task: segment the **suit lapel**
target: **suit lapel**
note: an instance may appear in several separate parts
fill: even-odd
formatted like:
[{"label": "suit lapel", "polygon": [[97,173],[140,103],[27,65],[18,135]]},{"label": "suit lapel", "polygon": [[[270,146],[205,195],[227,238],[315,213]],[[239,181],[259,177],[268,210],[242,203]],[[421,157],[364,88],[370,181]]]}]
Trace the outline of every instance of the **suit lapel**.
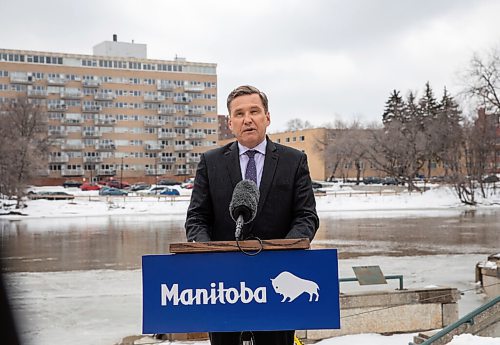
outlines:
[{"label": "suit lapel", "polygon": [[232,145],[228,146],[228,149],[224,153],[225,158],[225,162],[231,182],[232,186],[231,191],[233,190],[237,183],[242,180],[241,171],[239,160],[239,152],[236,140]]},{"label": "suit lapel", "polygon": [[275,145],[271,140],[267,139],[266,153],[265,158],[262,177],[259,189],[260,195],[257,215],[259,215],[265,202],[271,187],[275,174],[279,158],[278,150]]}]

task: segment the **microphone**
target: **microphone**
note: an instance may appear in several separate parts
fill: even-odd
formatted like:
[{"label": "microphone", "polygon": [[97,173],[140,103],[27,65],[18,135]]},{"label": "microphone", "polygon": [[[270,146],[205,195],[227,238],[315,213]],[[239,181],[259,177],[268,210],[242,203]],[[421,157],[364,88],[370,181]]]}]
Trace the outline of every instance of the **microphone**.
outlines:
[{"label": "microphone", "polygon": [[243,225],[249,223],[255,218],[260,194],[256,184],[250,180],[241,180],[235,187],[233,192],[232,199],[229,205],[229,210],[231,217],[236,223],[236,227],[235,236],[236,240],[239,240],[242,232]]}]

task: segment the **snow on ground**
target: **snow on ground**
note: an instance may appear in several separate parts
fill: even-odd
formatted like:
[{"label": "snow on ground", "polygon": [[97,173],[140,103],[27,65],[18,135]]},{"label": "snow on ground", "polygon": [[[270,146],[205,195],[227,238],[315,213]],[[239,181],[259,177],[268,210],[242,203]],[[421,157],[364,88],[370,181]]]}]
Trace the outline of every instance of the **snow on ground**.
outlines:
[{"label": "snow on ground", "polygon": [[[52,345],[56,343],[79,345],[112,345],[127,336],[141,334],[142,302],[141,270],[94,270],[85,271],[10,273],[5,276],[15,310],[18,314],[24,345]],[[432,285],[455,287],[464,292],[459,303],[460,317],[486,302],[485,296],[477,291],[474,281],[474,267],[477,262],[484,259],[484,255],[449,255],[398,257],[366,257],[339,261],[339,277],[354,277],[352,266],[369,265],[379,265],[385,274],[403,274],[405,287],[412,288]],[[348,336],[326,340],[320,344],[342,345],[347,344],[374,345],[406,344],[413,339],[413,334],[395,335],[391,337],[364,334]],[[341,292],[374,290],[374,287],[360,286],[356,283],[341,283]],[[396,289],[398,285],[397,281],[389,281],[388,285],[381,286],[377,289]],[[193,344],[189,342],[176,342],[176,344]],[[462,344],[484,344],[475,342]]]},{"label": "snow on ground", "polygon": [[[427,215],[429,210],[436,210],[453,214],[471,208],[461,203],[452,189],[448,187],[437,187],[422,193],[411,193],[403,192],[396,194],[394,190],[389,187],[380,186],[377,192],[367,190],[363,191],[355,190],[351,187],[344,187],[334,186],[327,189],[326,195],[318,195],[316,199],[318,212],[332,214],[336,217],[363,217],[366,211],[379,211],[376,216],[387,217],[415,215]],[[99,197],[96,191],[83,192],[76,188],[50,187],[37,187],[31,189],[37,191],[43,190],[58,191],[63,190],[76,196],[75,200],[60,200],[56,201],[42,200],[31,200],[27,202],[27,207],[21,210],[23,216],[10,215],[2,216],[6,219],[24,219],[28,217],[34,218],[117,215],[158,214],[168,214],[175,218],[184,219],[189,202],[190,191],[180,188],[181,197],[159,196],[140,196],[132,194],[127,197]],[[500,208],[500,189],[495,196],[491,196],[485,200],[480,199],[477,208]],[[8,213],[12,208],[5,210],[0,210]],[[405,211],[403,215],[400,211]]]},{"label": "snow on ground", "polygon": [[[18,317],[24,344],[49,345],[60,343],[76,345],[112,345],[125,336],[141,334],[141,270],[124,271],[106,270],[85,271],[18,273],[6,274],[7,282]],[[348,187],[333,186],[327,190],[327,194],[316,198],[318,212],[340,217],[369,217],[429,216],[429,210],[435,210],[438,216],[458,213],[471,208],[460,203],[452,189],[446,187],[434,188],[423,193],[402,193],[397,195],[389,188],[378,193],[360,192]],[[475,292],[474,267],[477,262],[485,259],[483,255],[466,254],[413,257],[366,257],[339,261],[339,276],[344,277],[353,277],[352,266],[367,265],[379,265],[385,274],[404,274],[405,287],[422,287],[433,285],[455,287],[465,292],[459,304],[461,316],[484,303],[484,295]],[[189,191],[183,191],[183,195],[175,200],[169,197],[99,197],[96,192],[82,192],[74,187],[64,190],[76,195],[75,200],[63,201],[31,200],[27,202],[28,207],[21,210],[26,216],[6,215],[4,219],[49,218],[88,216],[156,214],[169,215],[174,219],[184,219],[189,201]],[[326,339],[318,344],[325,345],[364,344],[377,345],[406,344],[413,339],[413,334],[386,336],[374,334],[363,334]],[[480,345],[499,344],[498,339],[475,337],[463,335],[453,340],[452,345]],[[500,207],[500,193],[486,200],[481,200],[477,208]],[[341,285],[342,291],[355,291],[362,288],[354,284]],[[37,190],[63,190],[62,187],[38,187]],[[174,344],[208,344],[208,342],[177,342]],[[396,288],[396,282],[390,282],[387,288]]]}]

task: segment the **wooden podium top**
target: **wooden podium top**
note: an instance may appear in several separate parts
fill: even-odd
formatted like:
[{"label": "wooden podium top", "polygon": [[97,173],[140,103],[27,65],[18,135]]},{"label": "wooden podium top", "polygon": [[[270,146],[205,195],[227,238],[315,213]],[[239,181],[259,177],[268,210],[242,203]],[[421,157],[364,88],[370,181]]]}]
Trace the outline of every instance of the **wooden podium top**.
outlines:
[{"label": "wooden podium top", "polygon": [[[231,252],[240,250],[235,241],[214,241],[210,242],[193,242],[171,243],[169,249],[170,253],[194,253],[217,252]],[[310,248],[310,242],[308,238],[303,238],[301,239],[284,239],[262,240],[262,250],[285,250],[308,249]],[[240,248],[246,251],[256,251],[260,249],[260,243],[256,240],[247,240],[243,241],[239,241]]]}]

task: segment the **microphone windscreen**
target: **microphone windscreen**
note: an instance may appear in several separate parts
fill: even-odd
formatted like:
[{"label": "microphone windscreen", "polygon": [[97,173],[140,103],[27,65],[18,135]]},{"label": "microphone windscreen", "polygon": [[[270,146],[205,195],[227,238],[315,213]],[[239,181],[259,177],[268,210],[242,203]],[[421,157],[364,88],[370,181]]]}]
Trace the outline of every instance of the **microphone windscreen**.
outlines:
[{"label": "microphone windscreen", "polygon": [[242,180],[235,186],[232,197],[229,207],[230,214],[232,218],[235,222],[241,214],[245,223],[251,222],[256,216],[259,198],[259,191],[257,185],[253,181],[249,180]]}]

